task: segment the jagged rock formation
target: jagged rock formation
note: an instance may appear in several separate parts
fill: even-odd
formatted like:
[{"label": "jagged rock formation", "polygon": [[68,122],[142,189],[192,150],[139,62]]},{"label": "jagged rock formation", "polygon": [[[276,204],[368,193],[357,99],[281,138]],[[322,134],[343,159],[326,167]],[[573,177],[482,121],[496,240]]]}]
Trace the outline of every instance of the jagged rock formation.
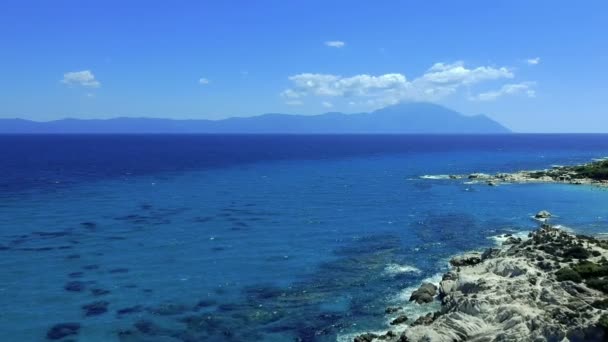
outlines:
[{"label": "jagged rock formation", "polygon": [[444,275],[439,287],[437,300],[441,301],[441,310],[418,318],[402,333],[397,336],[378,335],[362,341],[446,341],[604,341],[608,340],[608,254],[608,242],[581,235],[573,235],[544,223],[540,229],[530,234],[528,239],[519,241],[515,239],[499,248],[491,248],[482,253],[469,254],[452,259],[451,264],[456,268]]}]

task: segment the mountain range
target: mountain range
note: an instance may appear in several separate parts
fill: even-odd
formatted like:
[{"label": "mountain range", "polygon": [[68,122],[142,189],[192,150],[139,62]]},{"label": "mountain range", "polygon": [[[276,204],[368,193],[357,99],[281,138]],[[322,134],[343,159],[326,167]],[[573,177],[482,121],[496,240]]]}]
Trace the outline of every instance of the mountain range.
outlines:
[{"label": "mountain range", "polygon": [[436,104],[424,103],[402,103],[367,113],[347,114],[333,112],[317,115],[265,114],[251,117],[236,117],[219,120],[182,120],[151,118],[132,118],[124,117],[109,119],[66,119],[44,122],[40,122],[21,119],[0,119],[0,134],[90,134],[108,134],[131,133],[138,134],[161,133],[178,134],[182,133],[235,134],[405,134],[445,133],[450,134],[479,134],[510,133],[509,129],[484,115],[468,116]]}]

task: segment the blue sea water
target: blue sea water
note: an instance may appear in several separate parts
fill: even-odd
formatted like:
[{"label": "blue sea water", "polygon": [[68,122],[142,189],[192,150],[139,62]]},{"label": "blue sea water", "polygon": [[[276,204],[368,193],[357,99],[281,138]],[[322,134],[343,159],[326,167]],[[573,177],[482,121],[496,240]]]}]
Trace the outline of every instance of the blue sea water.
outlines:
[{"label": "blue sea water", "polygon": [[554,222],[588,234],[608,233],[608,191],[594,187],[548,184],[486,186],[446,180],[420,179],[421,175],[511,171],[582,162],[608,155],[608,135],[340,136],[309,136],[169,135],[29,136],[0,136],[0,332],[2,341],[44,341],[54,325],[68,322],[81,324],[79,331],[58,341],[322,341],[349,340],[357,332],[386,329],[391,318],[383,312],[388,305],[404,305],[410,317],[436,308],[407,303],[409,292],[424,279],[433,279],[447,269],[447,260],[456,253],[494,245],[496,235],[531,231],[538,225],[529,217],[543,208],[557,215]]}]

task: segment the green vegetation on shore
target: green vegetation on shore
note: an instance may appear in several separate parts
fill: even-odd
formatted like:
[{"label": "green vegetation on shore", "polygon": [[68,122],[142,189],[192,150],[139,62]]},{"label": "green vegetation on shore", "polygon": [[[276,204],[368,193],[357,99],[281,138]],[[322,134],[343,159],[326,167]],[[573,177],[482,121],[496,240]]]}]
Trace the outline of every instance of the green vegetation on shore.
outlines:
[{"label": "green vegetation on shore", "polygon": [[573,171],[577,173],[572,177],[579,178],[587,178],[597,180],[608,180],[608,160],[603,160],[581,165],[571,167],[572,172]]}]

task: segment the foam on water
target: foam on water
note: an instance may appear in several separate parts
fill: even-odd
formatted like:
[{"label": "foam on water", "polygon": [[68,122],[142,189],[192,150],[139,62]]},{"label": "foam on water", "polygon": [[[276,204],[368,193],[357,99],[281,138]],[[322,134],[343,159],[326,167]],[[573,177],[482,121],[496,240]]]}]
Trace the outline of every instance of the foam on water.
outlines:
[{"label": "foam on water", "polygon": [[494,241],[497,246],[502,246],[502,245],[509,237],[520,238],[523,240],[527,240],[529,235],[530,231],[517,231],[519,232],[508,233],[511,235],[503,234],[495,235],[488,237],[490,239]]},{"label": "foam on water", "polygon": [[414,266],[408,265],[404,265],[391,263],[386,266],[384,270],[385,273],[391,275],[395,275],[405,273],[421,273],[420,269],[419,269]]},{"label": "foam on water", "polygon": [[422,179],[439,180],[443,180],[450,179],[450,175],[445,175],[441,174],[443,175],[423,175],[419,177]]}]

